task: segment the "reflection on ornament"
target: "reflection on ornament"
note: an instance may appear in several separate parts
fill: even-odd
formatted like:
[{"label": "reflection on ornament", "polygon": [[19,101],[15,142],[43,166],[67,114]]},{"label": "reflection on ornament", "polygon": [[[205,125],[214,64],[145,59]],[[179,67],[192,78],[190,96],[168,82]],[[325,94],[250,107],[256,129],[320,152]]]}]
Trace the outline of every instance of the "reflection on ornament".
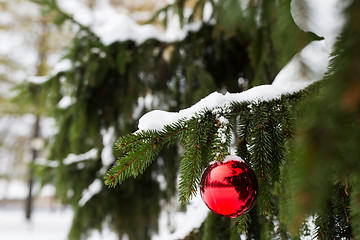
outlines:
[{"label": "reflection on ornament", "polygon": [[236,156],[227,156],[225,162],[215,162],[206,168],[201,178],[200,189],[201,197],[209,209],[218,214],[226,217],[235,218],[248,212],[254,206],[258,191],[258,184],[256,176],[252,169],[242,160]]}]

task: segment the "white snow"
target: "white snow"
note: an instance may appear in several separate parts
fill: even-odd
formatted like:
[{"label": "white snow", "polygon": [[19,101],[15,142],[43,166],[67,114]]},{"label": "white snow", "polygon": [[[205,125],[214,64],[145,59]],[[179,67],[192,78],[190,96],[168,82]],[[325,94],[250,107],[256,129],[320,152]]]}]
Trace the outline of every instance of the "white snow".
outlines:
[{"label": "white snow", "polygon": [[169,112],[160,110],[156,110],[149,112],[142,116],[139,120],[138,129],[141,130],[162,130],[165,125],[173,123],[181,119],[187,119],[204,109],[212,110],[226,105],[232,102],[253,101],[263,101],[270,100],[278,98],[283,94],[288,93],[287,89],[280,88],[276,85],[261,85],[240,93],[229,93],[223,94],[216,92],[212,93],[198,102],[192,106],[186,109],[181,110],[178,112]]},{"label": "white snow", "polygon": [[320,80],[325,73],[329,62],[330,51],[326,48],[325,43],[325,40],[320,41],[314,41],[309,44],[286,65],[278,74],[271,85],[282,89],[286,93],[290,94],[300,90],[306,87],[310,84],[319,80]]},{"label": "white snow", "polygon": [[103,183],[100,179],[95,179],[89,186],[82,194],[82,196],[79,202],[79,205],[82,206],[96,194],[100,192],[104,184]]},{"label": "white snow", "polygon": [[139,97],[136,105],[134,108],[132,115],[132,119],[138,119],[141,115],[142,111],[150,109],[155,105],[156,105],[156,97],[149,93],[150,94],[147,94],[143,97]]},{"label": "white snow", "polygon": [[71,14],[75,21],[79,22],[81,24],[86,26],[90,24],[94,21],[94,17],[91,11],[86,5],[84,1],[64,0],[57,0],[57,3],[60,9],[65,12]]},{"label": "white snow", "polygon": [[71,153],[63,160],[64,164],[69,165],[69,164],[78,163],[82,161],[89,160],[93,159],[97,157],[98,149],[94,148],[87,152],[79,155]]},{"label": "white snow", "polygon": [[58,105],[57,103],[58,108],[63,109],[65,109],[72,105],[75,101],[75,99],[70,96],[64,96],[58,103]]},{"label": "white snow", "polygon": [[201,199],[200,194],[199,194],[191,200],[187,207],[186,212],[176,211],[171,207],[169,212],[165,210],[161,212],[159,220],[159,233],[153,236],[151,240],[168,240],[183,239],[187,235],[195,228],[200,227],[202,223],[208,215],[209,210],[206,206]]},{"label": "white snow", "polygon": [[303,4],[304,0],[292,0],[291,5],[292,6],[291,10],[293,18],[296,23],[299,27],[305,31],[315,32],[317,35],[325,38],[326,46],[329,49],[331,49],[335,41],[337,36],[343,25],[345,21],[342,11],[351,1],[347,0],[343,1],[339,0],[305,0],[306,5],[307,4],[310,11],[308,13],[308,18],[306,22],[302,21],[301,16],[301,12],[295,6],[298,4]]},{"label": "white snow", "polygon": [[24,210],[20,208],[21,209],[12,209],[0,207],[0,239],[9,240],[7,239],[18,240],[50,240],[66,240],[68,231],[71,223],[72,216],[72,212],[68,209],[50,211],[44,210],[38,210],[33,213],[31,222],[26,221],[24,215]]},{"label": "white snow", "polygon": [[19,180],[15,180],[9,181],[2,179],[0,179],[0,200],[5,199],[22,199],[26,198],[28,190],[28,187],[24,181]]},{"label": "white snow", "polygon": [[115,131],[114,127],[112,127],[107,130],[103,130],[102,132],[103,140],[104,147],[101,153],[101,158],[103,166],[107,169],[110,165],[114,162],[115,158],[113,154],[113,150],[114,146],[113,144],[115,141]]},{"label": "white snow", "polygon": [[[24,181],[20,180],[14,180],[8,181],[4,179],[0,179],[0,201],[3,200],[10,200],[8,201],[17,200],[21,200],[25,199],[28,195],[28,183]],[[41,189],[39,184],[35,183],[33,186],[33,196],[39,197],[43,197],[54,196],[55,192],[55,187],[52,185],[48,184],[44,186]],[[1,206],[0,204],[0,208],[1,210]]]},{"label": "white snow", "polygon": [[[54,67],[51,71],[49,75],[41,76],[27,76],[26,79],[29,82],[36,84],[42,84],[49,80],[51,76],[53,76],[61,72],[69,71],[72,67],[72,62],[68,59],[62,59],[56,63]],[[61,108],[69,107],[67,105],[61,104],[61,107],[59,106]],[[66,99],[66,101],[70,100],[68,99]],[[64,97],[68,97],[70,96],[66,96]],[[67,102],[68,105],[69,103]]]},{"label": "white snow", "polygon": [[27,81],[35,84],[42,84],[48,80],[50,78],[47,76],[29,76],[27,79]]},{"label": "white snow", "polygon": [[64,72],[70,70],[72,67],[72,63],[70,59],[62,59],[62,60],[58,62],[51,72],[50,76],[54,75],[60,72]]},{"label": "white snow", "polygon": [[205,22],[209,22],[211,20],[211,16],[213,12],[213,8],[210,2],[206,2],[204,6],[203,13],[203,21]]},{"label": "white snow", "polygon": [[[165,31],[153,25],[149,24],[140,25],[128,15],[117,10],[109,4],[108,0],[98,1],[93,9],[89,9],[85,4],[78,1],[70,0],[62,0],[57,2],[59,6],[63,11],[72,15],[76,21],[90,28],[102,41],[106,46],[116,41],[132,40],[139,44],[148,39],[154,38],[162,41],[169,42],[182,39],[186,36],[189,31],[196,31],[201,26],[200,22],[186,25],[182,29],[178,21],[174,16],[169,18],[168,27]],[[207,7],[205,17],[208,17],[209,13],[212,10]]]},{"label": "white snow", "polygon": [[181,115],[175,112],[169,112],[161,110],[154,110],[152,111],[147,113],[140,118],[138,126],[139,130],[149,130],[147,129],[161,130],[166,124],[170,124],[174,122],[175,122],[181,118]]},{"label": "white snow", "polygon": [[134,40],[138,43],[141,43],[146,40],[150,38],[156,38],[159,34],[158,29],[152,25],[147,24],[142,26],[138,25],[135,21],[126,15],[117,13],[115,9],[109,7],[105,4],[106,5],[100,5],[100,8],[95,12],[94,16],[96,20],[92,28],[96,34],[100,37],[103,43],[107,45],[115,41]]}]

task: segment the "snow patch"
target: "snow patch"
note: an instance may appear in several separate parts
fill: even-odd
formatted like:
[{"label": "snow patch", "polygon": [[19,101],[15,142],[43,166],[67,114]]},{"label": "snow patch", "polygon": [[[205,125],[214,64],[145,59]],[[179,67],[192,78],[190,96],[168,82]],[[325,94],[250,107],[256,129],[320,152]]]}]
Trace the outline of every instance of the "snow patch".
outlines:
[{"label": "snow patch", "polygon": [[278,74],[273,81],[272,85],[280,88],[287,93],[291,94],[298,91],[319,80],[321,80],[327,69],[329,63],[329,59],[330,51],[326,48],[324,39],[321,41],[313,41],[303,49],[300,53],[295,56],[291,60]]},{"label": "snow patch", "polygon": [[61,109],[65,109],[72,105],[75,101],[75,99],[69,96],[65,96],[58,102],[57,107]]},{"label": "snow patch", "polygon": [[139,25],[132,19],[124,14],[119,14],[115,9],[111,8],[106,5],[102,5],[99,10],[94,13],[95,20],[92,28],[94,31],[100,38],[104,44],[108,45],[116,41],[134,40],[138,43],[141,43],[148,39],[155,38],[160,34],[157,28],[149,24],[145,25]]},{"label": "snow patch", "polygon": [[[169,17],[168,24],[168,28],[164,31],[150,24],[140,25],[129,16],[117,10],[109,4],[108,0],[99,1],[93,9],[88,8],[85,4],[78,1],[68,0],[57,1],[60,8],[63,11],[72,15],[74,19],[84,26],[88,26],[101,40],[106,46],[114,42],[119,41],[132,40],[139,44],[140,44],[148,39],[157,39],[161,41],[169,42],[184,39],[189,31],[197,31],[202,24],[199,22],[185,25],[182,29],[177,18],[175,17]],[[207,6],[205,17],[207,17],[211,13],[211,9]]]},{"label": "snow patch", "polygon": [[42,84],[46,82],[49,78],[49,76],[29,76],[27,79],[28,82],[36,84]]},{"label": "snow patch", "polygon": [[79,206],[82,206],[92,198],[93,196],[101,191],[103,184],[103,182],[99,179],[95,179],[89,186],[84,192],[83,190],[82,197],[79,202]]},{"label": "snow patch", "polygon": [[[325,45],[330,51],[337,37],[345,22],[345,19],[343,15],[343,9],[352,1],[330,0],[293,0],[291,3],[291,10],[292,16],[296,24],[303,30],[312,32],[320,36],[325,38]],[[302,19],[303,12],[297,7],[304,3],[307,4],[309,10],[307,14],[308,14],[307,19]]]},{"label": "snow patch", "polygon": [[26,183],[20,180],[15,180],[9,181],[2,179],[0,179],[0,199],[24,199],[27,197],[28,187]]},{"label": "snow patch", "polygon": [[96,148],[94,148],[85,153],[77,155],[72,153],[68,154],[68,155],[63,161],[65,165],[69,165],[75,163],[76,163],[87,160],[93,159],[97,157],[98,151]]},{"label": "snow patch", "polygon": [[206,206],[201,199],[200,194],[193,198],[187,206],[186,212],[178,212],[171,210],[169,213],[165,210],[161,212],[159,219],[159,231],[157,235],[152,236],[152,240],[169,240],[182,239],[186,236],[195,228],[199,228],[207,216],[209,211],[209,210]]},{"label": "snow patch", "polygon": [[223,94],[216,92],[211,93],[211,94],[204,98],[194,105],[186,109],[181,110],[178,112],[170,112],[159,110],[155,110],[145,114],[139,119],[138,130],[162,130],[165,125],[173,123],[181,119],[186,119],[190,117],[204,109],[212,110],[220,107],[235,101],[239,102],[244,101],[262,101],[275,99],[286,93],[286,91],[273,85],[263,85],[255,87],[243,92],[239,93],[229,93]]},{"label": "snow patch", "polygon": [[60,72],[64,72],[69,71],[72,67],[72,63],[70,59],[64,59],[59,62],[58,62],[54,68],[51,72],[50,76],[56,75],[56,74]]},{"label": "snow patch", "polygon": [[90,24],[95,20],[91,11],[86,5],[83,1],[65,0],[58,0],[57,3],[60,9],[65,12],[71,14],[75,20],[76,21],[83,25],[89,26],[88,25]]},{"label": "snow patch", "polygon": [[46,240],[50,239],[55,240],[63,240],[67,238],[67,233],[70,227],[71,221],[73,214],[70,210],[54,211],[35,211],[32,216],[32,222],[25,221],[24,212],[21,208],[16,210],[0,208],[0,235],[1,239],[9,239],[18,240],[22,239],[33,240]]},{"label": "snow patch", "polygon": [[101,153],[101,156],[102,164],[106,169],[114,162],[115,158],[113,154],[113,151],[115,139],[115,131],[114,127],[110,127],[108,130],[104,130],[102,131],[103,141],[104,147]]}]

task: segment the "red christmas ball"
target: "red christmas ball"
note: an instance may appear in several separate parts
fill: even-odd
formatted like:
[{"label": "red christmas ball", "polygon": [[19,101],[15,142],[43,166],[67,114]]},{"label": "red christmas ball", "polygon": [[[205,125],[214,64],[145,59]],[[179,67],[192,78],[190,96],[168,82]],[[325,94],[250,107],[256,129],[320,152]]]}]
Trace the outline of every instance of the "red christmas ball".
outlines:
[{"label": "red christmas ball", "polygon": [[234,218],[246,213],[252,208],[256,200],[258,192],[258,182],[255,174],[251,168],[240,158],[236,156],[227,156],[223,162],[215,162],[209,165],[205,170],[202,176],[200,186],[200,191],[202,199],[209,209],[218,214],[227,217]]}]

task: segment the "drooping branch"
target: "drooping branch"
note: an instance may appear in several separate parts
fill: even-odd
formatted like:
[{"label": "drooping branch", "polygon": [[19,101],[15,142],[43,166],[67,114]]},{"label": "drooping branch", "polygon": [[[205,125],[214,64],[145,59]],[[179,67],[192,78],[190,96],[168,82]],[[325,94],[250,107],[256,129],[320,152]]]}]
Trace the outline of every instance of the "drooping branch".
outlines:
[{"label": "drooping branch", "polygon": [[[186,203],[196,194],[203,169],[208,165],[210,161],[223,159],[229,153],[232,135],[231,129],[234,129],[235,120],[239,115],[245,117],[240,128],[240,140],[246,142],[246,153],[249,157],[248,161],[254,167],[259,179],[261,204],[261,213],[271,212],[271,191],[274,181],[279,179],[279,167],[283,159],[285,148],[279,145],[283,144],[285,140],[284,132],[290,131],[288,127],[291,113],[290,108],[311,91],[305,90],[296,93],[283,95],[272,100],[259,101],[261,100],[225,103],[212,109],[201,109],[193,115],[181,118],[173,123],[164,125],[163,130],[140,130],[134,133],[123,136],[116,144],[117,150],[122,150],[124,154],[109,171],[105,181],[107,185],[114,187],[130,176],[135,177],[144,171],[156,158],[163,147],[167,145],[171,146],[180,142],[184,145],[184,154],[180,164],[179,198],[182,203]],[[145,118],[149,121],[158,120]]]},{"label": "drooping branch", "polygon": [[187,129],[186,127],[181,127],[177,124],[166,126],[166,131],[158,131],[152,130],[129,134],[123,137],[116,143],[116,147],[120,150],[124,150],[125,153],[108,172],[108,175],[105,179],[105,184],[114,187],[119,183],[120,183],[130,176],[136,177],[138,173],[142,173],[147,167],[155,159],[162,148],[165,144],[172,145],[177,140],[182,138],[181,133]]}]

